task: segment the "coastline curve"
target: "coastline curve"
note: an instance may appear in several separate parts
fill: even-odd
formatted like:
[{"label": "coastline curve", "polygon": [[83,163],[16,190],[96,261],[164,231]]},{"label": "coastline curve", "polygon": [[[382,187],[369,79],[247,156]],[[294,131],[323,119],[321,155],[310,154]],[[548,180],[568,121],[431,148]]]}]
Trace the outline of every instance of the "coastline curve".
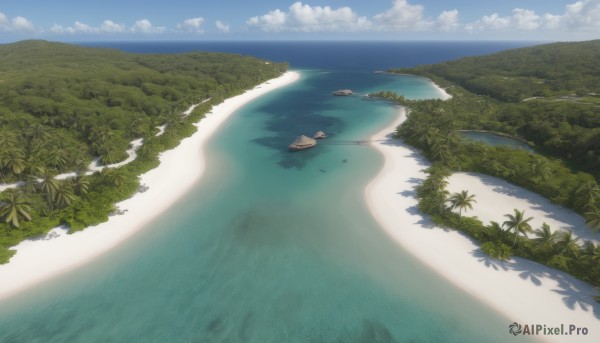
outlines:
[{"label": "coastline curve", "polygon": [[[590,285],[567,274],[528,260],[516,257],[508,261],[501,261],[490,258],[482,252],[476,242],[459,232],[439,228],[418,210],[418,200],[413,196],[415,183],[420,183],[427,177],[424,171],[430,164],[416,149],[393,137],[393,132],[406,118],[406,108],[400,108],[397,118],[387,127],[373,136],[371,145],[384,156],[384,167],[367,186],[364,192],[368,209],[385,233],[401,247],[416,257],[429,268],[508,318],[507,325],[514,320],[524,323],[543,323],[549,326],[559,326],[568,322],[597,329],[600,318],[600,305],[592,298],[598,292]],[[594,335],[578,337],[578,341],[595,341]],[[553,341],[560,341],[561,337],[543,337]]]},{"label": "coastline curve", "polygon": [[18,251],[8,264],[0,265],[0,300],[7,298],[42,282],[79,267],[105,253],[141,230],[155,218],[173,205],[195,184],[201,179],[206,167],[204,152],[205,143],[230,116],[247,103],[267,93],[297,81],[301,75],[296,71],[287,71],[279,77],[267,81],[240,95],[230,98],[215,106],[196,125],[198,129],[192,136],[183,139],[176,148],[160,153],[160,166],[140,175],[140,183],[148,187],[147,191],[136,194],[132,197],[116,204],[123,214],[111,217],[105,222],[70,235],[66,235],[66,230],[59,228],[54,229],[46,235],[51,239],[34,241],[27,240],[14,247]]}]

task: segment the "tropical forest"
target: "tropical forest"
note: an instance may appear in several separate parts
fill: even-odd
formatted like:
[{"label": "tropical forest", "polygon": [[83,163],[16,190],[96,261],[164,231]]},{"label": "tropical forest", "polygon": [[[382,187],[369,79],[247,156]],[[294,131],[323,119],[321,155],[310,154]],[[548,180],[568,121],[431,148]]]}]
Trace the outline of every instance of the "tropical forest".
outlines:
[{"label": "tropical forest", "polygon": [[[537,193],[580,214],[585,218],[586,230],[599,231],[600,227],[600,77],[600,40],[584,42],[548,44],[511,50],[485,56],[470,57],[438,64],[390,70],[389,72],[424,76],[430,78],[453,96],[450,100],[409,100],[400,95],[387,91],[375,93],[369,96],[387,99],[408,108],[407,120],[397,129],[397,136],[418,149],[434,164],[427,169],[428,177],[417,189],[420,209],[432,217],[437,225],[462,231],[480,243],[482,251],[495,258],[507,259],[513,256],[521,256],[569,273],[600,288],[600,246],[591,241],[583,241],[568,231],[556,230],[545,224],[538,228],[530,225],[531,218],[521,208],[502,215],[507,221],[484,223],[475,217],[462,216],[463,212],[476,205],[476,196],[467,190],[451,194],[446,189],[448,176],[457,171],[475,172],[494,176]],[[533,150],[529,151],[491,145],[462,138],[460,130],[488,131],[527,142]]]},{"label": "tropical forest", "polygon": [[[10,248],[26,238],[35,238],[62,224],[73,232],[105,221],[118,210],[115,203],[145,189],[139,182],[138,176],[158,165],[158,154],[177,145],[181,139],[195,132],[195,124],[216,104],[285,72],[288,66],[284,63],[273,63],[252,57],[220,53],[199,52],[180,54],[133,54],[110,49],[84,47],[44,41],[23,41],[0,46],[0,263],[6,263],[14,253]],[[130,162],[132,148],[137,148],[135,159]],[[197,105],[191,113],[183,112],[192,105]]]}]

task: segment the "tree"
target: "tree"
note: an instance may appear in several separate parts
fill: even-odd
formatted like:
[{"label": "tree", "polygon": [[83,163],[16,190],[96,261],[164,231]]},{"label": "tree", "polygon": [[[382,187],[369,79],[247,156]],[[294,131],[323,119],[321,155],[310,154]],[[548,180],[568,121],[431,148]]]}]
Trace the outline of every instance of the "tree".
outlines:
[{"label": "tree", "polygon": [[530,162],[529,165],[531,174],[534,179],[540,179],[544,181],[550,178],[553,174],[552,169],[545,158],[535,156]]},{"label": "tree", "polygon": [[451,205],[451,209],[459,209],[459,222],[462,216],[462,211],[467,208],[472,210],[473,208],[472,204],[478,202],[474,199],[475,195],[472,194],[470,195],[467,190],[464,190],[459,193],[454,193],[448,200]]},{"label": "tree", "polygon": [[505,235],[505,232],[500,225],[500,224],[494,221],[491,221],[489,227],[488,225],[488,229],[492,232],[492,236],[494,240],[502,241]]},{"label": "tree", "polygon": [[0,195],[0,217],[2,217],[5,223],[8,223],[12,227],[19,228],[21,220],[30,221],[32,218],[28,212],[31,212],[30,204],[29,202],[20,191],[13,189],[9,189]]},{"label": "tree", "polygon": [[150,132],[150,120],[146,117],[140,117],[142,116],[135,118],[130,124],[128,130],[128,134],[132,137],[136,138],[141,137],[146,137]]},{"label": "tree", "polygon": [[41,180],[38,185],[39,190],[44,194],[49,205],[52,207],[53,205],[55,193],[59,186],[58,180],[55,179],[53,175],[49,173],[45,173],[41,178]]},{"label": "tree", "polygon": [[122,186],[125,182],[126,180],[125,176],[120,172],[114,169],[110,169],[106,168],[102,171],[103,177],[103,184],[112,187],[118,187]]},{"label": "tree", "polygon": [[588,211],[585,214],[585,223],[595,232],[596,232],[600,231],[600,208],[594,206],[590,206]]},{"label": "tree", "polygon": [[75,194],[80,195],[87,194],[89,191],[91,184],[87,177],[86,177],[82,175],[78,175],[78,176],[72,179],[71,180],[71,186],[75,193]]},{"label": "tree", "polygon": [[503,223],[502,226],[506,226],[508,231],[513,230],[515,238],[514,240],[513,247],[516,245],[518,234],[521,233],[527,236],[527,232],[531,232],[532,229],[528,222],[532,220],[534,217],[529,217],[525,219],[524,214],[525,210],[521,211],[514,209],[514,215],[510,214],[503,215],[509,219]]},{"label": "tree", "polygon": [[4,157],[2,158],[3,166],[10,172],[14,175],[18,175],[22,173],[26,168],[26,162],[23,154],[20,150],[11,150],[4,154]]},{"label": "tree", "polygon": [[576,197],[575,203],[579,208],[583,209],[588,206],[593,205],[597,202],[600,202],[600,186],[594,181],[591,181],[584,183],[578,187],[575,193]]},{"label": "tree", "polygon": [[3,151],[14,148],[17,144],[17,137],[15,133],[10,131],[6,131],[2,130],[4,131],[0,131],[0,151]]},{"label": "tree", "polygon": [[56,169],[61,170],[67,164],[68,154],[64,149],[58,148],[52,148],[47,152],[46,156],[46,164]]},{"label": "tree", "polygon": [[575,256],[579,250],[579,246],[577,242],[579,241],[579,237],[574,237],[571,231],[566,231],[561,233],[558,239],[557,243],[560,247],[560,253],[567,256]]},{"label": "tree", "polygon": [[58,183],[58,186],[54,193],[53,199],[53,203],[60,208],[65,207],[72,204],[77,198],[73,191],[72,187],[68,183],[63,181]]},{"label": "tree", "polygon": [[39,123],[37,123],[28,127],[24,130],[25,136],[31,140],[36,139],[46,140],[50,138],[51,136],[50,132],[48,127]]},{"label": "tree", "polygon": [[547,223],[543,223],[541,228],[535,230],[534,233],[536,237],[532,240],[535,242],[536,247],[543,251],[549,251],[553,247],[554,247],[559,237],[558,238],[559,233],[556,231],[552,231],[550,227]]}]

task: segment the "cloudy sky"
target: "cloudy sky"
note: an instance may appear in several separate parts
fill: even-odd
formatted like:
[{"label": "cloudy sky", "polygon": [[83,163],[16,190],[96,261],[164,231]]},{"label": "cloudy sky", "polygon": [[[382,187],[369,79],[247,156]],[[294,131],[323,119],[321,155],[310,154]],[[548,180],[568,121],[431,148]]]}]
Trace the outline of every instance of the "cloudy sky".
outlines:
[{"label": "cloudy sky", "polygon": [[302,1],[262,0],[89,0],[0,0],[0,42],[10,42],[23,39],[38,38],[62,41],[141,40],[288,40],[351,39],[416,40],[531,40],[564,41],[600,39],[600,0],[363,0],[306,0]]}]

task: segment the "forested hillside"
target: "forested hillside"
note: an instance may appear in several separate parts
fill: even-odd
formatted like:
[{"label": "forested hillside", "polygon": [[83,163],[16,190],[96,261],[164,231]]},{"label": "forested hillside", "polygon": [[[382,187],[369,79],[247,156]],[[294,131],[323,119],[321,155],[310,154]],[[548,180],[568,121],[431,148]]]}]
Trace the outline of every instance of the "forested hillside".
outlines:
[{"label": "forested hillside", "polygon": [[[482,251],[496,258],[507,259],[512,255],[521,256],[569,273],[600,288],[600,246],[591,241],[583,241],[568,231],[561,231],[544,224],[539,228],[530,227],[522,208],[503,216],[509,219],[502,223],[484,223],[476,218],[465,218],[451,209],[470,207],[476,200],[467,189],[460,193],[448,194],[446,177],[455,171],[473,171],[498,177],[538,193],[556,203],[571,208],[584,216],[588,228],[595,231],[600,230],[600,142],[600,41],[574,43],[558,43],[508,51],[487,56],[471,57],[449,62],[391,71],[426,76],[448,90],[454,96],[448,101],[434,100],[411,101],[391,92],[379,92],[371,96],[389,99],[407,106],[410,111],[407,119],[398,129],[398,134],[408,143],[419,148],[434,164],[428,170],[429,176],[416,190],[420,210],[430,215],[438,225],[462,231],[480,243]],[[473,129],[494,131],[528,141],[535,147],[535,152],[490,145],[462,138],[458,131]],[[521,225],[523,235],[508,232],[515,222]]]},{"label": "forested hillside", "polygon": [[555,43],[505,51],[487,56],[469,57],[443,63],[418,67],[413,70],[434,74],[456,83],[476,94],[488,95],[498,100],[508,102],[516,102],[535,96],[547,97],[573,95],[584,97],[591,93],[600,94],[600,85],[598,81],[600,74],[600,40],[569,43]]},{"label": "forested hillside", "polygon": [[427,65],[409,69],[398,69],[393,71],[427,76],[444,83],[457,85],[476,95],[489,96],[477,98],[477,111],[465,107],[460,115],[469,115],[470,119],[464,128],[488,129],[522,137],[534,143],[541,151],[568,161],[575,167],[600,177],[600,40],[586,42],[566,43],[556,43],[506,51],[487,56],[471,57],[433,65]]},{"label": "forested hillside", "polygon": [[[108,49],[89,48],[45,41],[25,41],[0,46],[0,184],[21,182],[21,187],[0,192],[0,264],[11,254],[6,249],[24,238],[42,233],[62,223],[75,230],[104,221],[116,202],[133,194],[139,185],[136,176],[156,165],[159,152],[176,145],[179,140],[194,131],[193,122],[198,120],[215,104],[267,80],[278,76],[287,69],[287,63],[273,63],[251,57],[220,53],[190,53],[174,55],[139,55]],[[124,167],[86,176],[85,171],[96,157],[102,165],[123,161],[131,141],[143,137],[144,144],[134,162]],[[77,170],[79,177],[58,181],[54,175]],[[188,118],[182,115],[183,109],[206,100]],[[164,134],[156,136],[163,128]]]}]

